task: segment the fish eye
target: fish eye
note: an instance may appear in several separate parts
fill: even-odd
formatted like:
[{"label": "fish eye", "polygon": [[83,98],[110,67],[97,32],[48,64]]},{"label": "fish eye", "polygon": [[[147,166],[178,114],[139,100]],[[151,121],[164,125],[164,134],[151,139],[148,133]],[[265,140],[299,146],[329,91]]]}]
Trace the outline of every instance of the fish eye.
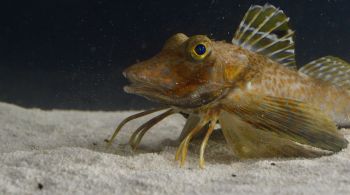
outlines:
[{"label": "fish eye", "polygon": [[208,44],[204,42],[200,42],[200,43],[193,44],[192,47],[188,48],[188,51],[192,59],[198,61],[202,60],[206,58],[210,52],[210,48]]},{"label": "fish eye", "polygon": [[205,54],[206,53],[206,49],[205,45],[201,44],[197,44],[194,49],[194,50],[196,53],[196,54],[200,56],[201,55]]},{"label": "fish eye", "polygon": [[196,35],[194,36],[189,38],[186,45],[186,51],[187,53],[193,60],[198,61],[204,60],[211,52],[211,40],[205,36],[203,35]]},{"label": "fish eye", "polygon": [[190,50],[191,57],[195,60],[199,61],[204,59],[208,54],[209,52],[209,48],[208,48],[206,43],[205,42],[201,42],[199,43],[193,44],[192,48]]}]

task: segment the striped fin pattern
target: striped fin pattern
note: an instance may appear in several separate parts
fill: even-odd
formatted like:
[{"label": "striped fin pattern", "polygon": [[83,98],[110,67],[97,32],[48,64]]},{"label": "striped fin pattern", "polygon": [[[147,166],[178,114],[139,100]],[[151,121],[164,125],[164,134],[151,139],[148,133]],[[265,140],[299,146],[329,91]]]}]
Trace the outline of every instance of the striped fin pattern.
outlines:
[{"label": "striped fin pattern", "polygon": [[257,129],[277,135],[279,138],[283,138],[297,143],[314,147],[320,149],[335,152],[347,147],[348,142],[344,137],[337,129],[336,124],[325,114],[318,109],[306,103],[295,100],[268,96],[261,96],[254,94],[245,94],[244,98],[234,103],[235,104],[229,103],[223,105],[226,112],[236,115],[244,121]]},{"label": "striped fin pattern", "polygon": [[269,4],[265,4],[264,6],[259,6],[255,5],[250,7],[239,26],[232,41],[232,43],[240,46],[254,52],[264,55],[277,62],[292,69],[296,69],[295,58],[295,53],[294,51],[295,47],[293,38],[294,32],[290,29],[288,23],[290,18],[285,15],[283,11]]},{"label": "striped fin pattern", "polygon": [[220,120],[221,128],[227,143],[237,157],[242,159],[255,158],[273,158],[280,157],[278,158],[288,157],[286,158],[295,157],[301,157],[312,158],[327,155],[332,153],[325,150],[317,149],[312,147],[308,147],[305,145],[299,144],[289,139],[282,137],[275,133],[263,130],[258,128],[236,115],[225,111],[220,113]]},{"label": "striped fin pattern", "polygon": [[313,61],[300,68],[299,71],[311,77],[319,79],[324,81],[329,82],[336,86],[343,87],[350,89],[350,64],[339,58],[332,56],[326,56]]}]

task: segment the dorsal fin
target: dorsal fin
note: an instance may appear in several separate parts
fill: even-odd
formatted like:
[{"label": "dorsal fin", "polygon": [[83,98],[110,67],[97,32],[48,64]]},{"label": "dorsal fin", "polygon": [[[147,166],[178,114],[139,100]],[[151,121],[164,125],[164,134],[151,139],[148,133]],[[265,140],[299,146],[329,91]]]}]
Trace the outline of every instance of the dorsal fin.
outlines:
[{"label": "dorsal fin", "polygon": [[256,52],[260,54],[265,55],[271,59],[283,65],[291,68],[296,69],[294,47],[294,42],[293,38],[294,32],[290,29],[288,24],[289,18],[285,15],[283,11],[269,4],[265,4],[264,6],[259,6],[255,5],[250,7],[239,26],[231,43],[238,45],[251,51]]},{"label": "dorsal fin", "polygon": [[299,72],[301,72],[311,77],[315,78],[332,83],[334,85],[347,88],[348,89],[350,89],[350,64],[339,58],[332,56],[326,56],[313,61],[305,65],[301,68],[300,67]]}]

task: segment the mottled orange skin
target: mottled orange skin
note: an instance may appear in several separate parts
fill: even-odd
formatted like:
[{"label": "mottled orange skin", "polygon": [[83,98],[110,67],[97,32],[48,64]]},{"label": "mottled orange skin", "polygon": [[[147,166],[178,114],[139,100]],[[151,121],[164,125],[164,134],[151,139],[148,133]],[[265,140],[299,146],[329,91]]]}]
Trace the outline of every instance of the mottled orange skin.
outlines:
[{"label": "mottled orange skin", "polygon": [[234,105],[236,97],[244,98],[244,94],[268,95],[276,97],[287,98],[306,102],[319,108],[332,118],[339,125],[350,125],[350,121],[348,115],[350,112],[350,97],[346,89],[339,88],[319,80],[314,79],[294,70],[289,69],[271,60],[264,56],[254,53],[233,44],[220,41],[211,41],[210,45],[211,53],[205,58],[199,61],[193,60],[186,49],[189,41],[196,42],[209,39],[204,36],[188,37],[183,34],[176,34],[167,41],[163,49],[156,55],[150,59],[134,65],[125,70],[124,74],[133,84],[125,89],[127,92],[142,95],[149,99],[185,110],[191,109],[190,112],[210,107],[211,109],[219,108],[221,102],[229,103],[231,101]]},{"label": "mottled orange skin", "polygon": [[[156,55],[150,59],[134,65],[125,70],[124,75],[134,84],[126,88],[126,92],[134,93],[145,96],[146,98],[166,104],[177,106],[183,108],[190,108],[199,107],[215,100],[222,95],[225,90],[232,86],[226,80],[224,73],[226,67],[230,67],[235,62],[240,63],[239,56],[230,55],[230,58],[222,58],[220,54],[223,46],[228,47],[225,43],[219,42],[212,42],[211,49],[211,54],[201,61],[197,61],[192,59],[186,50],[187,42],[193,40],[182,34],[177,34],[170,38],[166,43],[162,50]],[[200,41],[206,39],[210,40],[204,36],[194,37]]]},{"label": "mottled orange skin", "polygon": [[[244,93],[247,92],[255,94],[272,96],[297,100],[306,102],[320,109],[332,118],[339,126],[346,126],[350,125],[349,112],[350,114],[350,97],[347,89],[335,86],[320,80],[315,79],[297,71],[285,67],[263,56],[246,51],[246,55],[247,55],[251,65],[251,73],[248,73],[245,78],[241,80],[240,90]],[[231,95],[237,92],[233,91]]]}]

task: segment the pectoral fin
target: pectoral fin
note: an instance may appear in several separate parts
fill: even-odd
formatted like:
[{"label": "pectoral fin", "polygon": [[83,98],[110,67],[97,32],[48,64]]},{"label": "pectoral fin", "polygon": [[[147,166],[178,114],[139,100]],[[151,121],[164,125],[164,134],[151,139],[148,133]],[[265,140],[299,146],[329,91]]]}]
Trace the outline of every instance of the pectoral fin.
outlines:
[{"label": "pectoral fin", "polygon": [[244,121],[238,116],[225,111],[220,114],[220,124],[225,138],[228,144],[233,151],[236,156],[240,158],[261,158],[284,157],[302,157],[311,158],[329,154],[330,152],[308,148],[302,145],[296,143],[288,139],[283,138],[272,132],[265,131],[257,128],[251,124]]},{"label": "pectoral fin", "polygon": [[295,100],[272,97],[268,96],[262,96],[246,95],[234,104],[229,105],[225,103],[224,108],[229,113],[237,115],[242,121],[251,126],[247,129],[258,129],[262,131],[287,140],[329,151],[335,152],[339,151],[347,146],[348,142],[338,130],[334,122],[327,116],[319,110],[305,103]]}]

